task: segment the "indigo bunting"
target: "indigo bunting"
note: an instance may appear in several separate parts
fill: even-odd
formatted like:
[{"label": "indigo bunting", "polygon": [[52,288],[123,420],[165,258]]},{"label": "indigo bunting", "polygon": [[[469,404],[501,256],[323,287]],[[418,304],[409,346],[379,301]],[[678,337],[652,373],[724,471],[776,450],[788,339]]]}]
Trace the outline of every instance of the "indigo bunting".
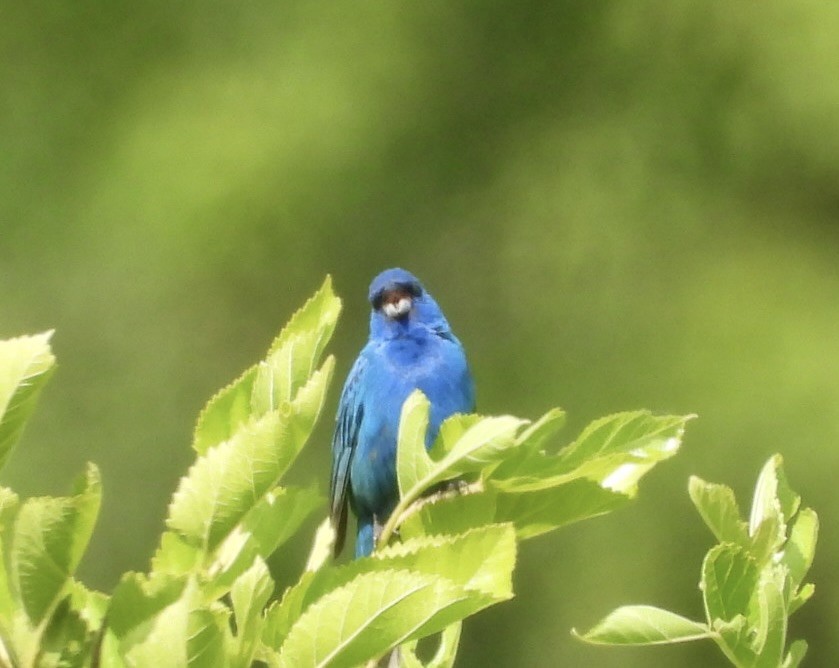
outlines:
[{"label": "indigo bunting", "polygon": [[474,411],[474,386],[463,348],[436,302],[413,274],[395,267],[382,272],[371,283],[368,297],[372,307],[369,339],[352,367],[341,394],[332,444],[332,468],[330,489],[332,522],[336,530],[335,555],[339,554],[345,541],[348,504],[357,518],[356,557],[370,555],[382,528],[399,500],[395,466],[398,427],[403,403],[415,388],[421,390],[430,402],[429,428],[426,434],[426,449],[432,444],[442,422],[454,413],[465,413]]}]

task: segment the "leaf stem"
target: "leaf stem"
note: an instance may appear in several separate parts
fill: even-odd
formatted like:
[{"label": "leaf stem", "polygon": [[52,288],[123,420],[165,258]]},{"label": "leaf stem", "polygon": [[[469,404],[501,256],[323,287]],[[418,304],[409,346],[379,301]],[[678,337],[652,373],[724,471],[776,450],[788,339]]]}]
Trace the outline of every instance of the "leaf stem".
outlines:
[{"label": "leaf stem", "polygon": [[452,486],[447,486],[430,495],[424,496],[419,493],[411,493],[399,502],[382,529],[377,541],[376,549],[380,549],[386,546],[397,528],[407,519],[418,512],[427,505],[459,496],[484,492],[483,480],[478,480],[472,483],[467,484],[455,482]]}]

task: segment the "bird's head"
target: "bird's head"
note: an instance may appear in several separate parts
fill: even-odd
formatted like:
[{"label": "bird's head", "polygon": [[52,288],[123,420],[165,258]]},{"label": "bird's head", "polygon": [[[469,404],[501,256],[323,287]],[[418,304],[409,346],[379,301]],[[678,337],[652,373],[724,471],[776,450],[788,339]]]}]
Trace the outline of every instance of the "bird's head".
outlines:
[{"label": "bird's head", "polygon": [[371,324],[375,328],[382,327],[390,329],[399,324],[406,324],[410,321],[437,328],[449,329],[444,316],[434,300],[414,275],[404,269],[394,268],[381,272],[371,283],[368,296],[373,310]]},{"label": "bird's head", "polygon": [[415,300],[422,298],[424,291],[418,279],[408,272],[397,268],[385,270],[372,281],[368,296],[373,310],[392,320],[404,318],[408,315],[414,306]]}]

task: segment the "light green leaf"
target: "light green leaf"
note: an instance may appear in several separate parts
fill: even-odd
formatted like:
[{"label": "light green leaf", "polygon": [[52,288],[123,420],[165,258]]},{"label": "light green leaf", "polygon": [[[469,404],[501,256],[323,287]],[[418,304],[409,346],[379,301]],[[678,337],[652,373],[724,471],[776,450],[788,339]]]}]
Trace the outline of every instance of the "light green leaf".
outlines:
[{"label": "light green leaf", "polygon": [[758,614],[757,632],[755,643],[758,653],[758,658],[754,668],[775,668],[781,664],[786,641],[787,621],[787,614],[784,602],[786,598],[784,590],[787,585],[785,569],[781,568],[767,568],[762,572],[757,592]]},{"label": "light green leaf", "polygon": [[754,534],[765,517],[776,516],[779,521],[779,541],[782,541],[786,531],[786,524],[798,510],[801,498],[790,489],[783,471],[783,460],[781,455],[774,455],[765,464],[760,474],[756,485],[750,517],[749,528],[750,534]]},{"label": "light green leaf", "polygon": [[277,480],[292,458],[289,425],[288,420],[281,420],[278,412],[274,411],[241,427],[233,437],[211,449],[194,463],[186,477],[182,478],[170,505],[167,527],[178,532],[194,544],[206,550],[213,549],[235,526]]},{"label": "light green leaf", "polygon": [[[115,589],[108,613],[106,629],[102,644],[103,665],[143,668],[150,666],[165,668],[188,666],[190,634],[189,616],[196,598],[195,585],[186,578],[160,574],[149,576],[136,573],[126,573]],[[200,636],[198,644],[206,648],[206,639],[198,627],[194,631]]]},{"label": "light green leaf", "polygon": [[244,424],[280,407],[286,401],[290,401],[314,370],[333,331],[342,305],[332,290],[331,280],[328,276],[318,292],[297,311],[272,343],[265,361],[251,367],[236,380],[216,394],[201,412],[196,425],[193,446],[199,454],[204,454],[213,446],[231,439]]},{"label": "light green leaf", "polygon": [[768,514],[760,523],[750,537],[750,542],[748,546],[749,551],[756,561],[759,568],[763,568],[773,558],[777,551],[781,549],[784,541],[784,526],[780,514]]},{"label": "light green leaf", "polygon": [[312,330],[322,332],[317,341],[315,348],[318,357],[330,339],[342,307],[340,298],[336,296],[333,290],[331,276],[327,275],[323,283],[316,293],[299,309],[294,313],[285,327],[272,343],[269,349],[269,355],[278,351],[300,332]]},{"label": "light green leaf", "polygon": [[523,430],[516,439],[516,449],[488,473],[486,477],[501,480],[527,477],[527,471],[535,468],[535,475],[530,476],[537,479],[542,477],[540,467],[548,456],[541,450],[548,440],[556,435],[565,424],[565,414],[560,408],[553,408]]},{"label": "light green leaf", "polygon": [[37,661],[39,666],[55,665],[60,666],[86,666],[90,664],[91,657],[108,604],[108,597],[101,593],[88,590],[80,582],[72,581],[68,588],[68,595],[62,599],[49,618],[39,640],[37,650]]},{"label": "light green leaf", "polygon": [[530,538],[575,522],[607,513],[627,503],[631,497],[604,488],[591,481],[580,479],[566,484],[536,491],[517,494],[499,493],[497,499],[496,522],[513,522],[519,539]]},{"label": "light green leaf", "polygon": [[214,603],[204,608],[190,609],[188,620],[187,665],[193,668],[226,668],[233,665],[230,659],[232,652],[233,639],[230,627],[230,609],[221,603]]},{"label": "light green leaf", "polygon": [[317,571],[329,561],[332,555],[336,536],[335,529],[329,517],[326,517],[318,527],[315,533],[315,537],[305,568],[306,571]]},{"label": "light green leaf", "polygon": [[696,476],[691,476],[689,480],[689,493],[690,497],[706,524],[718,541],[736,543],[745,547],[749,545],[749,538],[746,523],[741,519],[740,512],[733,491],[728,486],[707,482]]},{"label": "light green leaf", "polygon": [[538,491],[581,479],[591,480],[613,491],[634,496],[639,479],[657,463],[675,455],[681,443],[685,422],[693,416],[653,416],[645,411],[629,413],[620,413],[597,421],[588,426],[574,443],[564,448],[556,455],[537,452],[520,460],[514,459],[501,465],[490,475],[489,482],[495,488],[509,492]]},{"label": "light green leaf", "polygon": [[259,364],[251,398],[252,409],[256,415],[275,409],[292,400],[314,371],[333,332],[341,309],[341,302],[332,292],[331,279],[328,275],[324,283],[315,295],[311,298],[296,312],[271,345],[266,360]]},{"label": "light green leaf", "polygon": [[796,515],[789,530],[789,537],[784,547],[781,562],[787,566],[794,589],[800,585],[810,568],[814,558],[819,526],[817,514],[811,508],[803,508]]},{"label": "light green leaf", "polygon": [[212,448],[197,460],[179,486],[170,505],[167,526],[204,550],[211,551],[224,540],[287,470],[301,450],[321,409],[334,364],[334,358],[329,357],[322,367],[299,392],[292,403],[287,405],[288,413],[273,411],[241,427],[231,439]]},{"label": "light green leaf", "polygon": [[538,451],[565,426],[566,420],[566,414],[561,408],[552,408],[537,420],[528,426],[522,431],[517,440],[517,444],[523,451]]},{"label": "light green leaf", "polygon": [[[286,589],[280,601],[273,602],[266,611],[262,637],[262,643],[268,650],[278,650],[293,625],[301,615],[303,611],[316,597],[308,597],[312,584],[320,571],[305,571],[294,585]],[[336,568],[327,566],[322,570],[333,570]],[[342,583],[348,582],[346,578]]]},{"label": "light green leaf", "polygon": [[98,513],[101,497],[100,474],[94,465],[88,464],[86,472],[75,484],[73,496],[62,498],[42,497],[29,499],[20,507],[15,522],[11,559],[18,592],[31,622],[35,627],[53,610],[63,596],[89,541]]},{"label": "light green leaf", "polygon": [[427,663],[423,664],[416,654],[416,648],[418,644],[416,640],[401,644],[399,648],[401,663],[401,668],[453,668],[457,653],[462,627],[462,622],[456,622],[445,629],[440,635],[439,643],[435,654]]},{"label": "light green leaf", "polygon": [[714,640],[723,652],[735,666],[753,666],[757,659],[757,655],[753,643],[754,632],[747,619],[742,615],[737,615],[729,621],[718,619],[713,621],[713,628],[718,634]]},{"label": "light green leaf", "polygon": [[267,627],[262,639],[270,647],[277,647],[303,612],[321,597],[347,584],[363,573],[405,570],[443,577],[466,591],[473,591],[490,596],[496,602],[512,597],[512,573],[515,563],[516,548],[513,530],[509,525],[492,525],[475,528],[456,536],[427,536],[410,540],[375,553],[368,559],[359,559],[340,567],[324,567],[315,572],[308,572],[292,587],[286,591],[280,604],[269,609]]},{"label": "light green leaf", "polygon": [[0,637],[7,635],[3,630],[11,627],[13,616],[20,604],[11,574],[12,570],[9,549],[12,543],[13,525],[19,506],[18,496],[10,489],[0,486]]},{"label": "light green leaf", "polygon": [[274,590],[274,583],[263,560],[257,556],[250,568],[234,582],[230,592],[230,596],[236,623],[236,654],[235,665],[246,667],[250,666],[259,642],[264,622],[262,615],[263,610]]},{"label": "light green leaf", "polygon": [[172,575],[181,575],[189,573],[200,568],[202,564],[203,554],[199,547],[190,543],[181,535],[173,531],[164,531],[161,537],[161,541],[152,558],[151,567],[152,573],[164,573]]},{"label": "light green leaf", "polygon": [[781,668],[797,668],[800,664],[806,654],[808,648],[807,641],[799,639],[791,643],[789,651],[785,658]]},{"label": "light green leaf", "polygon": [[[425,450],[425,433],[427,428],[429,405],[428,399],[418,390],[411,394],[405,402],[401,414],[397,448],[397,476],[400,493],[400,501],[382,533],[382,540],[389,538],[403,512],[426,491],[437,483],[455,478],[467,473],[479,471],[491,463],[499,461],[509,449],[515,446],[517,433],[525,421],[509,416],[487,417],[476,420],[470,418],[468,429],[460,429],[461,421],[455,421],[454,426],[442,432],[431,450],[440,457],[433,460]],[[446,437],[454,437],[454,441],[448,442]]]},{"label": "light green leaf", "polygon": [[293,626],[279,652],[278,665],[282,667],[313,666],[353,666],[378,657],[404,641],[442,631],[446,626],[485,607],[493,602],[491,598],[467,590],[442,577],[399,570],[365,573],[321,598],[309,607]]},{"label": "light green leaf", "polygon": [[188,647],[190,634],[189,629],[190,605],[188,595],[184,595],[162,610],[151,620],[147,628],[143,629],[143,636],[124,646],[122,652],[126,667],[144,668],[152,666],[156,668],[182,668],[189,663]]},{"label": "light green leaf", "polygon": [[108,629],[118,639],[124,639],[130,643],[132,632],[136,629],[142,630],[166,608],[173,604],[185,595],[188,582],[187,578],[162,574],[145,575],[128,571],[122,578],[114,591],[108,613]]},{"label": "light green leaf", "polygon": [[685,423],[695,416],[654,416],[647,411],[634,411],[615,414],[595,421],[585,428],[576,441],[562,450],[559,454],[567,470],[571,470],[593,459],[619,453],[631,453],[637,450],[639,456],[646,456],[645,451],[675,452],[680,445],[684,430]]},{"label": "light green leaf", "polygon": [[204,454],[213,446],[230,439],[242,425],[251,418],[251,397],[257,372],[257,364],[245,370],[240,377],[216,393],[208,402],[199,415],[195,429],[192,447],[199,454]]},{"label": "light green leaf", "polygon": [[433,462],[426,451],[425,444],[425,437],[428,426],[430,407],[430,403],[423,393],[418,390],[413,392],[403,404],[400,419],[397,442],[397,479],[399,488],[400,498],[406,498],[412,490],[418,488],[422,480],[432,477]]},{"label": "light green leaf", "polygon": [[516,560],[516,549],[515,534],[512,525],[495,524],[476,527],[469,531],[458,535],[420,537],[387,547],[373,554],[371,559],[382,567],[390,569],[408,569],[412,571],[440,575],[467,589],[482,591],[500,600],[513,597],[511,576]]},{"label": "light green leaf", "polygon": [[488,465],[497,462],[509,454],[509,451],[517,445],[517,434],[527,421],[511,416],[499,416],[483,417],[471,424],[468,429],[457,438],[451,441],[446,440],[446,433],[441,434],[440,444],[434,450],[443,456],[434,462],[433,482],[438,482],[475,471],[480,471]]},{"label": "light green leaf", "polygon": [[423,504],[418,511],[408,515],[400,524],[400,535],[404,540],[423,535],[456,534],[466,532],[475,527],[495,523],[497,515],[496,493],[492,491],[471,494],[448,494]]},{"label": "light green leaf", "polygon": [[324,500],[315,488],[277,487],[270,491],[249,511],[240,524],[235,527],[214,552],[211,563],[207,570],[211,579],[203,589],[205,596],[211,599],[218,598],[227,593],[235,580],[251,566],[257,556],[267,559],[280,545],[286,541],[299,529],[303,522]]},{"label": "light green leaf", "polygon": [[788,615],[792,615],[805,603],[811,598],[815,591],[815,587],[811,582],[800,586],[799,590],[792,596],[789,604]]},{"label": "light green leaf", "polygon": [[712,637],[712,632],[703,624],[693,621],[674,613],[651,606],[641,605],[619,607],[588,632],[582,634],[572,631],[579,638],[589,643],[615,645],[651,645],[690,641]]},{"label": "light green leaf", "polygon": [[52,331],[34,335],[0,341],[0,469],[4,465],[13,447],[19,438],[27,420],[35,406],[39,394],[54,367],[55,361],[49,343]]},{"label": "light green leaf", "polygon": [[88,589],[80,582],[72,580],[69,587],[69,601],[71,609],[77,613],[90,631],[96,631],[100,629],[110,603],[110,597],[103,593]]},{"label": "light green leaf", "polygon": [[[428,399],[418,390],[409,396],[403,407],[400,424],[397,453],[397,469],[401,499],[416,499],[423,492],[436,483],[457,477],[465,473],[480,470],[489,463],[496,461],[503,455],[504,450],[514,446],[517,432],[526,421],[509,416],[457,419],[445,430],[441,429],[440,436],[431,451],[440,458],[433,460],[425,450],[425,433],[427,428],[429,404]],[[467,423],[469,428],[462,429]]]},{"label": "light green leaf", "polygon": [[749,616],[749,603],[752,597],[760,575],[756,562],[746,549],[731,543],[724,543],[716,546],[708,552],[703,562],[701,583],[707,616],[710,623],[717,619],[730,621],[738,615]]}]

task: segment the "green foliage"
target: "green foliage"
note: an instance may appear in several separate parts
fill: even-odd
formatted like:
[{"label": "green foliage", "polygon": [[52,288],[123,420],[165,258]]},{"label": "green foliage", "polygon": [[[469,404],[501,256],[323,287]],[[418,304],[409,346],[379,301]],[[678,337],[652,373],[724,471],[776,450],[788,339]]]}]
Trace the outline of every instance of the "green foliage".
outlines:
[{"label": "green foliage", "polygon": [[[307,441],[322,410],[334,367],[333,357],[322,358],[341,309],[328,278],[322,287],[294,316],[271,345],[266,356],[211,399],[198,417],[193,443],[196,458],[171,498],[164,532],[147,573],[125,573],[110,595],[88,590],[73,576],[92,534],[102,492],[97,469],[90,465],[67,498],[33,498],[21,503],[12,491],[0,487],[0,666],[252,666],[256,660],[273,667],[361,665],[393,652],[403,666],[452,667],[464,618],[511,598],[518,541],[615,509],[632,499],[642,474],[677,451],[687,417],[655,417],[645,412],[623,413],[597,421],[563,449],[545,449],[563,424],[563,413],[555,408],[533,423],[510,416],[455,415],[444,423],[430,452],[424,447],[429,401],[417,391],[404,404],[398,440],[397,473],[401,499],[371,556],[343,565],[328,562],[334,535],[327,521],[316,532],[310,558],[298,581],[280,593],[265,562],[324,501],[315,486],[291,487],[282,481]],[[45,334],[0,343],[0,464],[13,446],[54,361]],[[768,545],[787,527],[770,500],[781,496],[783,510],[796,513],[784,566],[798,584],[813,557],[807,531],[815,522],[779,478],[763,485],[763,506],[754,511],[755,544]],[[722,555],[707,568],[717,574],[716,589],[708,593],[709,607],[728,616],[748,613],[748,586],[760,571],[743,546]],[[704,633],[702,627],[660,611],[646,612],[647,639]],[[784,641],[774,610],[784,590],[780,581],[775,595],[764,600],[766,645]],[[419,658],[418,640],[439,634],[439,644],[430,659]],[[732,573],[749,575],[734,589],[725,582]],[[806,586],[796,600],[806,599]]]},{"label": "green foliage", "polygon": [[708,552],[703,562],[700,585],[704,600],[706,623],[692,621],[671,612],[648,606],[629,606],[618,608],[580,638],[589,642],[616,645],[639,645],[662,644],[707,638],[713,639],[733,665],[743,668],[778,667],[791,668],[798,665],[806,652],[806,641],[793,641],[785,653],[788,619],[814,592],[813,585],[802,583],[813,561],[819,522],[814,511],[801,507],[801,498],[790,489],[783,472],[781,456],[775,454],[765,465],[758,479],[748,524],[741,517],[731,488],[692,477],[689,484],[690,497],[709,529],[720,542]]},{"label": "green foliage", "polygon": [[25,423],[33,409],[39,393],[54,367],[55,359],[50,349],[49,342],[52,332],[46,332],[41,334],[0,341],[0,469],[4,465],[15,443],[19,438]]}]

